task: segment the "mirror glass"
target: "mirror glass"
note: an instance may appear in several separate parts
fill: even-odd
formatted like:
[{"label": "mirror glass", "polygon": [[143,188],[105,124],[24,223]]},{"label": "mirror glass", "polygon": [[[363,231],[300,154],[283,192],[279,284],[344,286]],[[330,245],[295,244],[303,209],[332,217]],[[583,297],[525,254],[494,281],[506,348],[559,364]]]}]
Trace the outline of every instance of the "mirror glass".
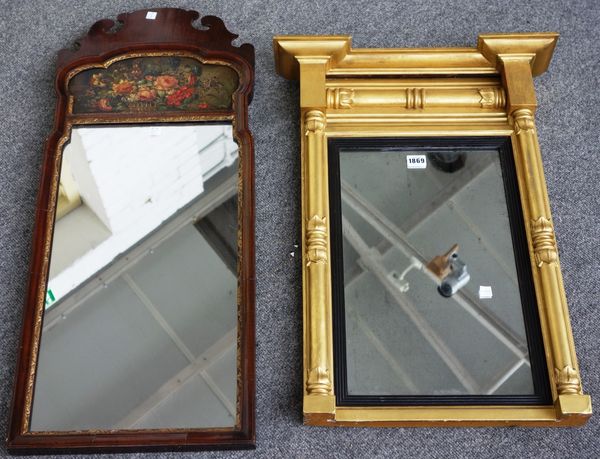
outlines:
[{"label": "mirror glass", "polygon": [[503,154],[512,153],[495,149],[459,150],[421,149],[411,151],[387,149],[364,151],[340,148],[339,154],[343,248],[344,309],[347,383],[348,395],[412,395],[435,396],[470,395],[534,395],[534,388],[516,259],[507,200],[510,196],[505,186]]},{"label": "mirror glass", "polygon": [[232,136],[232,124],[208,124],[196,125],[171,123],[167,125],[75,126],[63,152],[47,292],[31,420],[32,431],[64,431],[98,429],[130,429],[232,427],[236,424],[237,384],[237,231],[238,147]]}]

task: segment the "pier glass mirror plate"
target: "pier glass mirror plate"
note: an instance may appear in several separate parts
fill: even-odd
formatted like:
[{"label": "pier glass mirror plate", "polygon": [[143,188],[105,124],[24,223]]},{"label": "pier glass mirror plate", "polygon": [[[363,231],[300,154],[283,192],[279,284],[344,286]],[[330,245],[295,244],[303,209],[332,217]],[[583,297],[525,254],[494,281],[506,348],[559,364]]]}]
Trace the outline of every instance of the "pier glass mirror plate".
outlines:
[{"label": "pier glass mirror plate", "polygon": [[232,46],[233,35],[218,17],[202,17],[203,31],[191,25],[199,16],[197,12],[166,8],[119,15],[117,23],[105,19],[96,23],[76,48],[59,53],[56,87],[58,96],[54,129],[46,144],[36,217],[31,275],[8,441],[9,450],[16,453],[70,451],[115,451],[254,447],[254,293],[253,148],[246,115],[253,88],[254,48],[250,45]]},{"label": "pier glass mirror plate", "polygon": [[314,425],[381,426],[483,426],[506,425],[551,426],[584,424],[591,414],[591,401],[583,392],[574,347],[534,120],[536,105],[533,78],[547,70],[558,36],[553,33],[481,35],[476,48],[444,49],[351,49],[349,36],[281,36],[273,38],[277,70],[283,77],[300,80],[302,187],[304,358],[303,408],[305,423]]}]

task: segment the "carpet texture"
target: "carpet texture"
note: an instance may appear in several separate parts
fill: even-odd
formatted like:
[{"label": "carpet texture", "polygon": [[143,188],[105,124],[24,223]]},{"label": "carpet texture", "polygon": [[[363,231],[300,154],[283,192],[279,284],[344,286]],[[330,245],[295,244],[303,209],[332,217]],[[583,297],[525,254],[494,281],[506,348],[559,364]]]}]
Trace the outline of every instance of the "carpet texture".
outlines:
[{"label": "carpet texture", "polygon": [[[230,30],[240,34],[240,41],[253,43],[257,52],[255,97],[250,109],[250,123],[256,146],[257,352],[257,451],[138,455],[129,457],[335,457],[543,457],[600,458],[600,414],[596,414],[585,427],[576,429],[514,428],[456,429],[369,429],[305,427],[301,421],[301,292],[299,259],[289,255],[299,238],[299,168],[298,85],[275,75],[271,42],[273,34],[352,34],[354,47],[419,47],[474,46],[478,32],[555,31],[562,33],[548,72],[535,80],[539,100],[538,129],[577,350],[585,391],[595,397],[600,394],[600,342],[598,275],[600,271],[600,172],[598,146],[600,140],[599,85],[600,2],[592,0],[574,2],[538,0],[523,2],[495,0],[321,1],[161,1],[121,0],[87,1],[1,0],[0,7],[0,101],[2,108],[0,143],[0,437],[5,438],[20,329],[43,141],[51,127],[54,100],[53,87],[55,53],[83,35],[95,20],[138,9],[165,6],[199,10],[200,14],[221,16]],[[0,454],[7,454],[3,443]]]}]

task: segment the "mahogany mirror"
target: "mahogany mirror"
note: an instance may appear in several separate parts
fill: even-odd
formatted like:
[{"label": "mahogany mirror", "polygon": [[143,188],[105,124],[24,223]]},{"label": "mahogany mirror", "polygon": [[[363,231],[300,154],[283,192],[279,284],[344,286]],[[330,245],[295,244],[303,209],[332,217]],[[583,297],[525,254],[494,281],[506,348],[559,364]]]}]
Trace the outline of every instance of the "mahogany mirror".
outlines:
[{"label": "mahogany mirror", "polygon": [[254,287],[253,144],[246,117],[253,89],[254,48],[250,45],[232,46],[235,37],[216,16],[203,17],[200,30],[192,24],[199,16],[198,12],[167,8],[120,14],[118,21],[100,20],[74,48],[59,52],[56,79],[57,101],[54,128],[46,143],[36,214],[32,260],[8,442],[11,452],[110,451],[252,447],[254,443]]}]

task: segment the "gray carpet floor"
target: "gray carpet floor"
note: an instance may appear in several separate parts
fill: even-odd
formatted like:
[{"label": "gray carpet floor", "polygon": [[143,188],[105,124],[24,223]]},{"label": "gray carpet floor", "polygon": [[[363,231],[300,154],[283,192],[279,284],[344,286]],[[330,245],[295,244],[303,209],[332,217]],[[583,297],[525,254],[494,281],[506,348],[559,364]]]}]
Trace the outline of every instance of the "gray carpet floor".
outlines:
[{"label": "gray carpet floor", "polygon": [[[53,80],[55,53],[84,34],[94,21],[123,12],[156,6],[177,6],[223,17],[228,27],[256,47],[257,57],[255,98],[249,114],[256,147],[257,304],[257,451],[188,454],[211,457],[477,457],[600,457],[600,412],[583,428],[565,429],[490,428],[480,429],[390,429],[314,428],[301,425],[301,306],[300,269],[298,259],[288,255],[299,238],[299,175],[298,86],[275,75],[271,42],[273,34],[352,34],[354,47],[407,47],[474,46],[478,32],[555,31],[562,33],[549,71],[536,80],[539,101],[538,130],[584,388],[594,397],[600,395],[599,255],[600,225],[600,120],[598,115],[600,74],[600,1],[435,0],[383,1],[343,1],[287,0],[283,2],[253,1],[159,1],[126,0],[84,1],[0,0],[0,103],[2,107],[0,150],[0,437],[5,438],[29,259],[35,201],[44,138],[51,128],[54,99]],[[180,457],[184,454],[164,453],[154,457]],[[7,454],[1,443],[0,454]]]}]

